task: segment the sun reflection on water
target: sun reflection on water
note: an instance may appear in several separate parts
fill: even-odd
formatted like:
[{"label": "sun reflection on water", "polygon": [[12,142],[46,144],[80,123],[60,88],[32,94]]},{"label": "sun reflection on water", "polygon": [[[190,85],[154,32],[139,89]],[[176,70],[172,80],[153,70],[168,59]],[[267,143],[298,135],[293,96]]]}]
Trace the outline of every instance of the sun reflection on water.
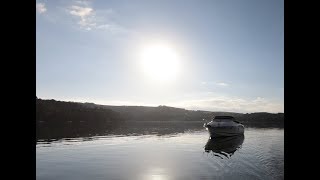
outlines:
[{"label": "sun reflection on water", "polygon": [[163,168],[152,168],[152,170],[151,168],[145,177],[146,180],[169,180],[167,173],[166,175],[166,170]]},{"label": "sun reflection on water", "polygon": [[154,180],[166,180],[168,179],[164,176],[166,175],[151,175],[151,178],[149,179]]}]

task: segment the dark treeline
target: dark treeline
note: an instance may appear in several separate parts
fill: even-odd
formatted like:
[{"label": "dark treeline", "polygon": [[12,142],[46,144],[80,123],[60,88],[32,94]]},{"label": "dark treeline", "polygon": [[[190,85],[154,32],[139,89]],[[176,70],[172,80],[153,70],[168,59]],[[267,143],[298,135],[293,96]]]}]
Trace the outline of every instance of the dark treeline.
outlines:
[{"label": "dark treeline", "polygon": [[275,114],[263,112],[258,112],[260,113],[243,114],[238,117],[237,116],[237,120],[244,124],[245,126],[250,127],[264,127],[269,128],[267,127],[283,128],[284,126],[284,113],[279,113]]},{"label": "dark treeline", "polygon": [[98,108],[88,108],[78,103],[70,102],[64,102],[52,100],[45,100],[37,99],[36,104],[36,128],[37,138],[51,138],[70,137],[86,135],[90,135],[93,133],[101,133],[107,130],[112,130],[118,128],[124,120],[120,116],[120,114],[109,109]]},{"label": "dark treeline", "polygon": [[283,128],[284,120],[284,113],[275,114],[269,113],[255,113],[247,114],[228,112],[221,112],[199,111],[189,110],[165,106],[152,107],[138,106],[116,106],[98,105],[91,103],[66,102],[53,100],[44,100],[36,98],[36,121],[37,139],[73,137],[109,134],[129,134],[133,133],[142,134],[155,133],[162,134],[182,132],[186,130],[199,130],[203,129],[203,123],[211,120],[214,116],[223,115],[229,115],[233,116],[247,127],[270,127]]}]

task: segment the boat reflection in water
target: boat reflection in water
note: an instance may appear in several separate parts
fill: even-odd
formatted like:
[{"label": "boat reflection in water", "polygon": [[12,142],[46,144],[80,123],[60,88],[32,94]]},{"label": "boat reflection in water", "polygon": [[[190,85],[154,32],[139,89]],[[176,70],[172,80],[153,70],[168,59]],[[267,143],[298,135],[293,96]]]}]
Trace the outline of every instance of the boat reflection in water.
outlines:
[{"label": "boat reflection in water", "polygon": [[229,158],[240,148],[241,148],[244,141],[244,135],[242,134],[243,135],[233,136],[227,136],[215,137],[211,137],[206,144],[204,148],[206,150],[204,151],[208,153],[212,152],[213,155],[222,158],[227,157],[225,158]]}]

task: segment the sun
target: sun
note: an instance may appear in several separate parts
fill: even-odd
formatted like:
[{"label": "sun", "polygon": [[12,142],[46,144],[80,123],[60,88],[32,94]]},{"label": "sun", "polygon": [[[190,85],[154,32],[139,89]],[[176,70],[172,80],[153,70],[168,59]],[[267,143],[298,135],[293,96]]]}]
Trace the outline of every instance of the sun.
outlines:
[{"label": "sun", "polygon": [[158,44],[152,44],[144,47],[141,52],[141,66],[144,73],[148,78],[152,78],[153,80],[165,82],[174,80],[177,76],[179,71],[180,65],[180,60],[178,54],[170,45],[161,43]]}]

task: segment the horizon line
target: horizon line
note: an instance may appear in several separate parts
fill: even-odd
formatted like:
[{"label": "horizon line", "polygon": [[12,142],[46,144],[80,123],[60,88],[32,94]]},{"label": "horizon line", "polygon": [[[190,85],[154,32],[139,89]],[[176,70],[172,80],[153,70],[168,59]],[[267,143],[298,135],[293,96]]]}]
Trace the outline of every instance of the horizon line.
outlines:
[{"label": "horizon line", "polygon": [[85,103],[97,105],[104,106],[128,106],[135,107],[133,106],[142,107],[157,107],[164,106],[174,108],[182,109],[192,111],[200,111],[215,112],[232,113],[244,114],[261,113],[279,114],[284,114],[284,112],[268,112],[264,111],[248,112],[243,112],[225,111],[216,111],[200,109],[188,109],[184,107],[177,107],[165,105],[124,105],[126,104],[121,105],[103,104],[98,104],[94,102],[75,101],[65,100],[60,100],[51,98],[46,99],[40,98],[37,96],[36,95],[36,99],[45,100],[51,100],[65,102],[80,103],[85,104]]}]

